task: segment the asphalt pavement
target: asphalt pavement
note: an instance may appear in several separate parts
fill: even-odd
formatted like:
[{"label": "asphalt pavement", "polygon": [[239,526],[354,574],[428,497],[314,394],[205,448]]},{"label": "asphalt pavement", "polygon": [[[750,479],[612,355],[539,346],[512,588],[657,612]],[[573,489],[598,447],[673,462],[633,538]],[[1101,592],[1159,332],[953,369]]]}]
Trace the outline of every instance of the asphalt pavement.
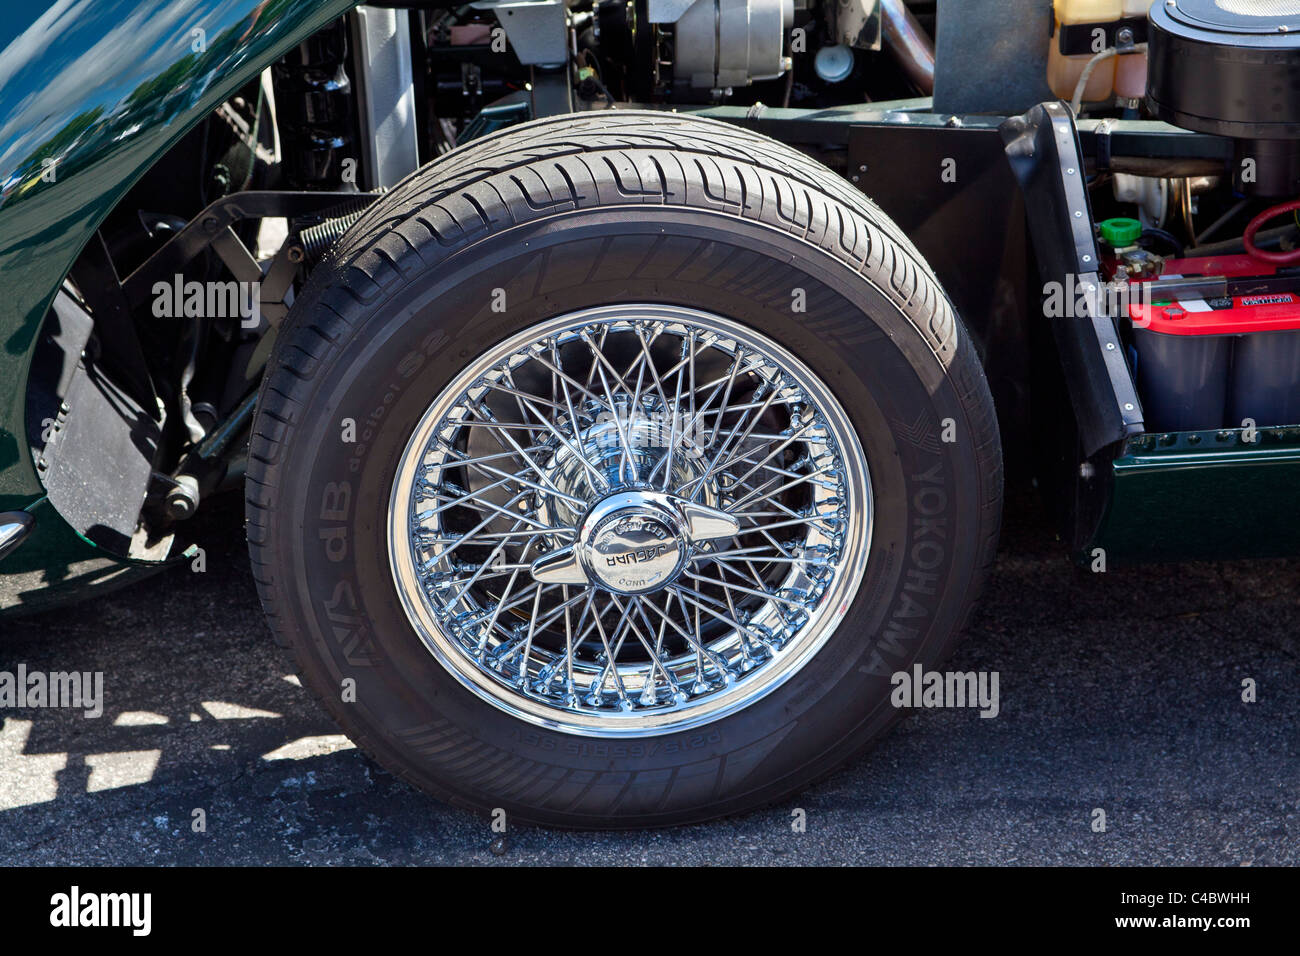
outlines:
[{"label": "asphalt pavement", "polygon": [[[1198,563],[1089,572],[1074,567],[1029,500],[1013,502],[997,568],[951,669],[999,672],[1000,714],[983,720],[975,710],[923,710],[900,724],[880,747],[783,805],[703,825],[650,832],[579,833],[513,828],[500,843],[485,820],[439,803],[388,774],[351,746],[294,680],[262,621],[238,523],[240,502],[232,498],[199,528],[208,570],[175,569],[93,602],[0,624],[0,669],[103,671],[104,715],[47,709],[0,709],[0,865],[35,864],[1165,864],[1260,865],[1300,863],[1300,561]],[[1255,702],[1242,700],[1245,680],[1254,681]],[[791,827],[803,809],[804,832]]]}]

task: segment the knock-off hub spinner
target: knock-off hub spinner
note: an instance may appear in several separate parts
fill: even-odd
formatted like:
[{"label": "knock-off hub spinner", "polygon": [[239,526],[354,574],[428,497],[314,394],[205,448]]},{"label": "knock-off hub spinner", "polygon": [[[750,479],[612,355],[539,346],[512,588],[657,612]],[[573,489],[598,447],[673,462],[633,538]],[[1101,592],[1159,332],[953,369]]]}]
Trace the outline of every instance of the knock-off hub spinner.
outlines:
[{"label": "knock-off hub spinner", "polygon": [[607,496],[593,505],[579,525],[576,544],[559,549],[537,559],[531,566],[532,576],[540,582],[597,586],[619,594],[639,594],[657,590],[675,580],[691,556],[693,546],[712,539],[730,537],[739,533],[739,522],[726,512],[660,492],[648,490],[624,490]]}]

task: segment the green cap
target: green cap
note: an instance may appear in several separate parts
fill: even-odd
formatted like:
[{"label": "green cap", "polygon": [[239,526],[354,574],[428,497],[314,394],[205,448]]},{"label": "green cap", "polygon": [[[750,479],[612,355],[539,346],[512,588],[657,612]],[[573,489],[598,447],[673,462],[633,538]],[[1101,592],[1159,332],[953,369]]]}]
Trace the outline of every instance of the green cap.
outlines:
[{"label": "green cap", "polygon": [[1112,218],[1102,221],[1099,226],[1102,237],[1114,248],[1121,248],[1133,245],[1141,236],[1143,229],[1142,224],[1137,220],[1130,218]]}]

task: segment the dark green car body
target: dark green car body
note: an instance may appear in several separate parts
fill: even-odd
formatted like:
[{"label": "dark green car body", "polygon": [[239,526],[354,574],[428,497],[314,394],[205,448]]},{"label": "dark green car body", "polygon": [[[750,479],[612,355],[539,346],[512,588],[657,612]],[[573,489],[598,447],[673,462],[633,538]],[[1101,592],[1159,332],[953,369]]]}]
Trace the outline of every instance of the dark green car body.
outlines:
[{"label": "dark green car body", "polygon": [[70,528],[46,500],[26,436],[25,386],[42,323],[69,268],[97,228],[134,182],[193,126],[288,49],[356,4],[349,0],[97,0],[70,8],[51,0],[9,7],[0,25],[0,380],[7,384],[0,391],[0,512],[28,512],[36,521],[22,546],[0,561],[0,611],[36,608],[59,600],[84,597],[89,586],[120,583],[150,569],[109,555]]}]

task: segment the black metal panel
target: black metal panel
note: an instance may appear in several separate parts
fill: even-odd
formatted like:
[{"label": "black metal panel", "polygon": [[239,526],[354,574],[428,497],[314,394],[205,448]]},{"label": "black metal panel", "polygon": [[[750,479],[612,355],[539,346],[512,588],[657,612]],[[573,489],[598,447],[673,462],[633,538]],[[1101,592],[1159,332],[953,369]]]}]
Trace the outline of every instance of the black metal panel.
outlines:
[{"label": "black metal panel", "polygon": [[73,376],[59,419],[37,462],[50,501],[66,522],[82,536],[118,556],[142,557],[160,545],[156,542],[134,541],[161,435],[161,426],[128,394],[97,370],[93,357],[86,353]]},{"label": "black metal panel", "polygon": [[[918,127],[968,131],[974,129],[997,130],[1008,116],[937,113],[929,111],[926,99],[918,99],[828,108],[819,110],[724,106],[690,109],[693,114],[724,120],[785,142],[808,147],[843,147],[847,142],[850,129],[859,126],[876,126],[905,132]],[[1214,135],[1192,132],[1160,121],[1111,119],[1085,119],[1077,122],[1077,131],[1085,156],[1092,157],[1100,152],[1129,161],[1124,170],[1151,175],[1187,175],[1168,164],[1197,159],[1219,168],[1233,159],[1234,141]],[[1166,160],[1167,173],[1140,170],[1132,164],[1140,159],[1155,169]]]},{"label": "black metal panel", "polygon": [[1005,122],[1001,128],[1007,157],[1024,193],[1029,229],[1043,283],[1060,283],[1062,288],[1084,290],[1087,315],[1050,318],[1076,420],[1085,458],[1131,435],[1142,432],[1142,413],[1133,378],[1124,356],[1114,318],[1106,313],[1080,146],[1071,113],[1062,103],[1045,103]]},{"label": "black metal panel", "polygon": [[1047,83],[1047,59],[1053,21],[1052,4],[1043,0],[939,0],[934,110],[946,113],[1018,113],[1052,96]]},{"label": "black metal panel", "polygon": [[[848,169],[849,178],[894,220],[929,262],[976,343],[990,381],[1004,435],[1023,434],[1028,424],[1029,339],[1025,323],[1030,310],[1038,311],[1037,297],[1030,303],[1024,208],[1017,183],[1007,163],[996,126],[881,124],[854,126],[849,132]],[[1019,450],[1018,444],[1006,443],[1010,452]]]},{"label": "black metal panel", "polygon": [[[94,319],[98,332],[101,365],[108,370],[140,406],[155,419],[159,418],[157,396],[137,331],[131,321],[128,305],[102,233],[97,232],[72,270],[72,276]],[[62,295],[56,300],[55,309],[60,307]]]}]

